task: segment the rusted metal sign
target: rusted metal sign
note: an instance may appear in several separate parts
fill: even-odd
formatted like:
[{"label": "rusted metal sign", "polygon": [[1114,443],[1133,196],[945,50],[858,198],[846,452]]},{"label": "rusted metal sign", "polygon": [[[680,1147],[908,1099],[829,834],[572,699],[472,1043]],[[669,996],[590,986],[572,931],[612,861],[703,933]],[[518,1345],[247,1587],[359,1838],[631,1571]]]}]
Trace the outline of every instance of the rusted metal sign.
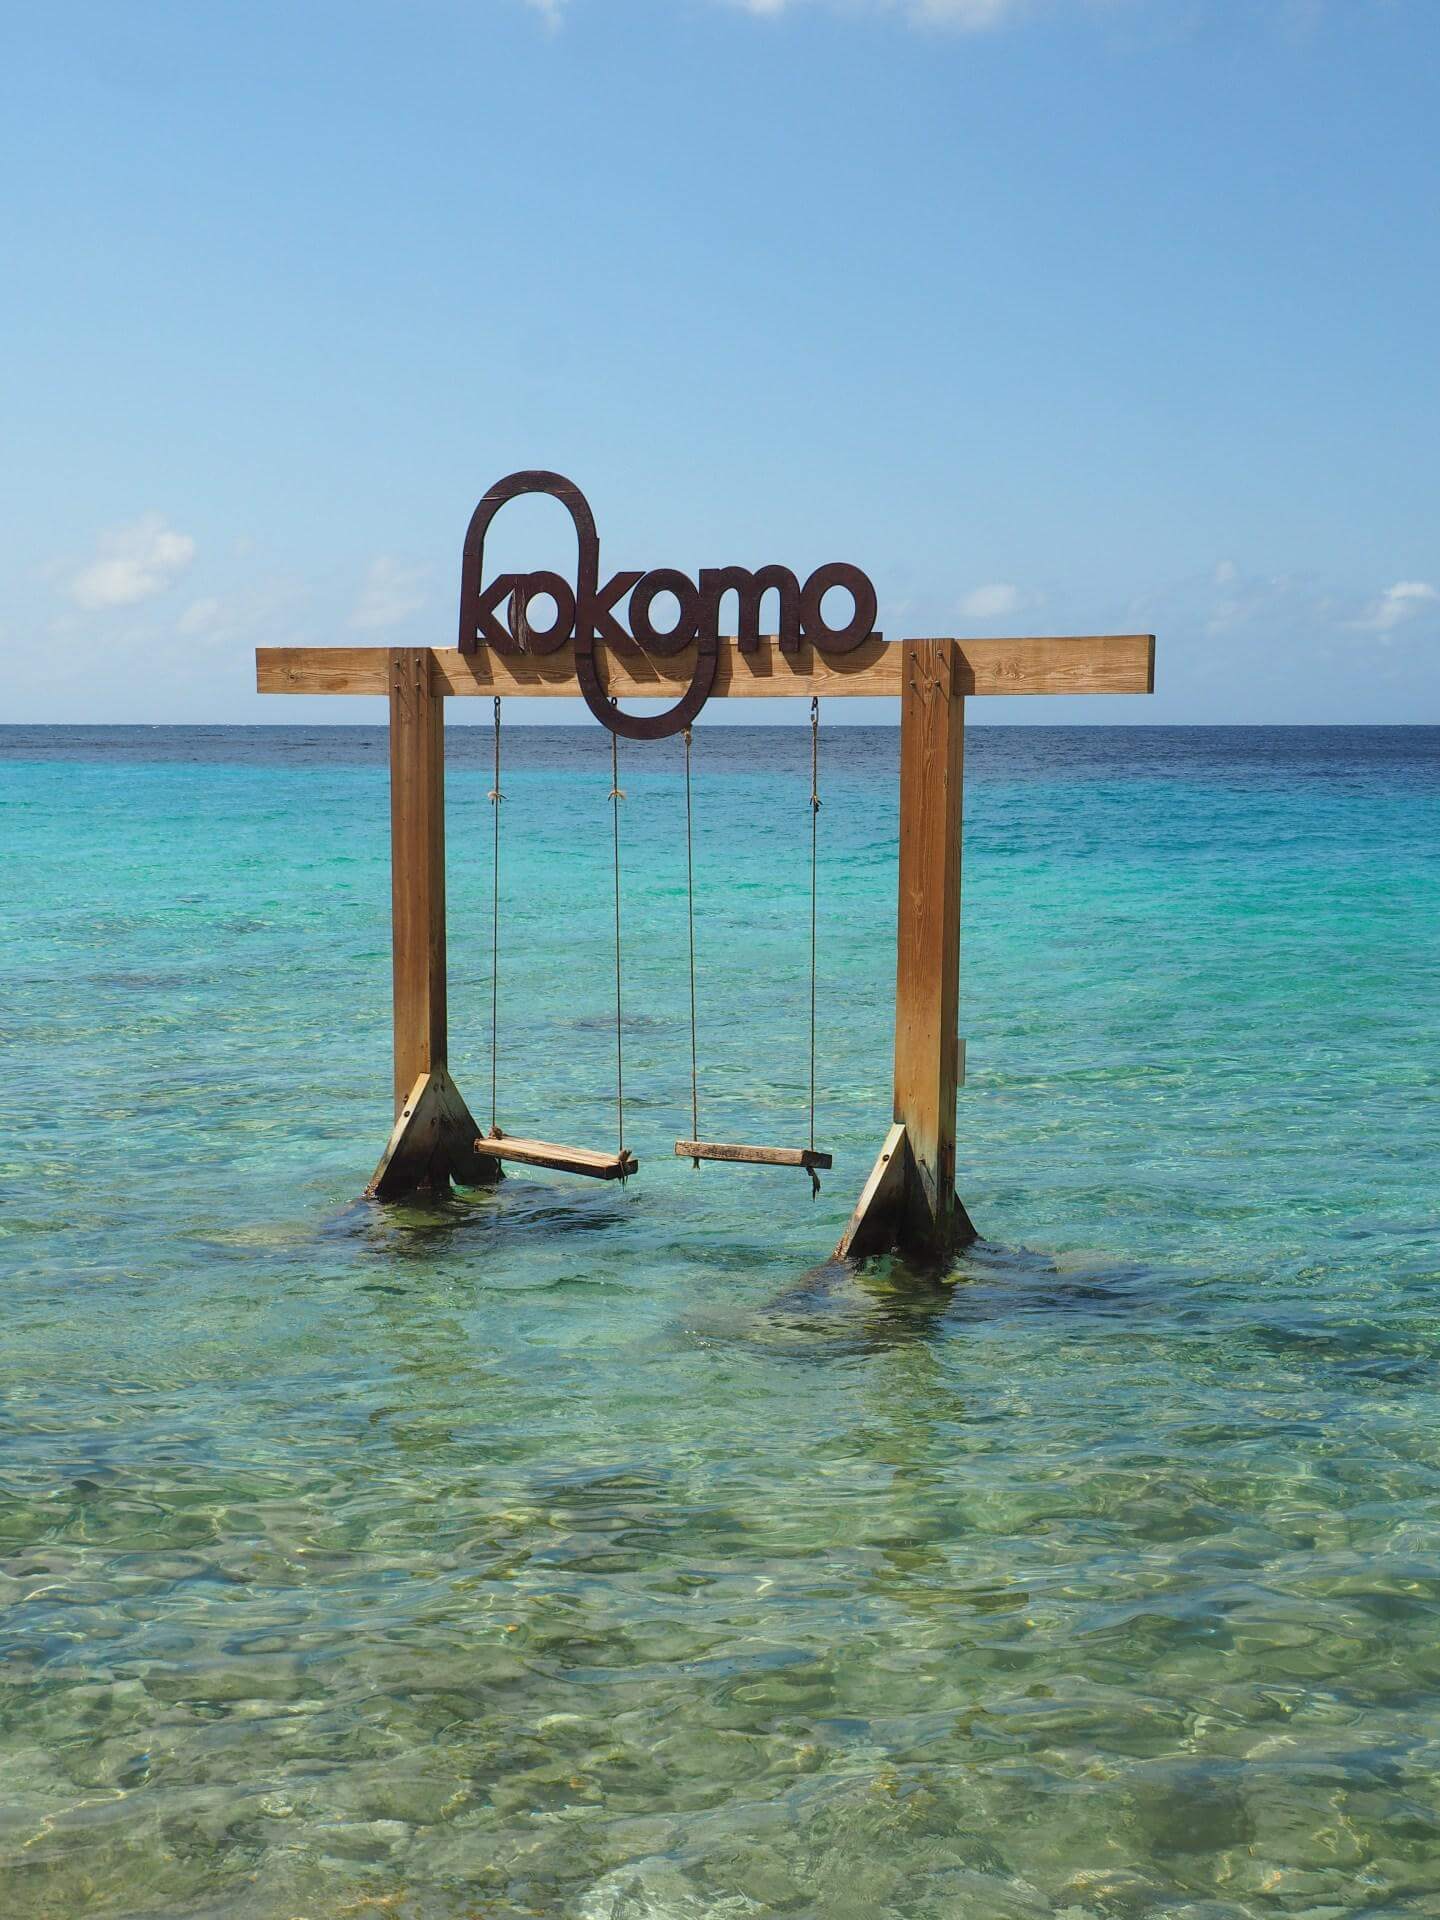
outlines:
[{"label": "rusted metal sign", "polygon": [[[601,582],[598,537],[590,505],[574,483],[553,472],[529,471],[510,475],[492,486],[474,510],[464,542],[458,645],[463,654],[488,646],[505,655],[554,653],[572,641],[578,687],[592,713],[613,732],[632,739],[656,739],[680,732],[695,719],[713,689],[719,652],[719,623],[726,594],[736,595],[738,648],[745,653],[759,647],[762,597],[773,590],[779,606],[777,631],[782,652],[793,653],[808,644],[832,656],[849,652],[871,636],[878,605],[873,585],[860,568],[835,561],[815,569],[802,585],[792,570],[778,566],[702,568],[696,580],[673,568],[618,572]],[[484,537],[501,506],[518,497],[538,492],[559,500],[569,512],[578,538],[575,585],[549,570],[500,574],[487,583],[484,574]],[[631,716],[613,704],[601,681],[595,651],[597,641],[616,651],[667,657],[695,647],[695,665],[688,690],[670,710],[655,716]],[[826,595],[838,588],[850,597],[851,617],[843,626],[831,626],[823,613]],[[675,624],[667,629],[654,625],[655,602],[668,593],[679,607]],[[555,608],[550,624],[535,628],[528,617],[532,603],[547,597]],[[618,610],[628,595],[628,628]]]}]

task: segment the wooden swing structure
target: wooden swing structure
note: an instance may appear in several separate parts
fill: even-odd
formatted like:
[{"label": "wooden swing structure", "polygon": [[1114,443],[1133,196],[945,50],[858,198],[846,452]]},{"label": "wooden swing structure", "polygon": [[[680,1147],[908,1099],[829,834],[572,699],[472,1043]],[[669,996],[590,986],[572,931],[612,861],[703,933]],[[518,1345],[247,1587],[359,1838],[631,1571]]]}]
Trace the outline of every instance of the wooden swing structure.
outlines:
[{"label": "wooden swing structure", "polygon": [[[488,796],[493,812],[490,1078],[491,1084],[491,1122],[489,1130],[474,1141],[475,1152],[493,1163],[497,1174],[506,1161],[605,1180],[625,1180],[639,1168],[624,1142],[623,1037],[621,970],[620,802],[625,798],[619,784],[618,737],[611,734],[611,782],[608,796],[613,821],[614,933],[617,1145],[611,1153],[507,1134],[498,1126],[498,1092],[501,889],[501,806],[505,797],[501,785],[501,698],[496,695],[493,705],[493,785]],[[383,1164],[371,1185],[377,1191]]]},{"label": "wooden swing structure", "polygon": [[[885,640],[872,630],[874,591],[855,568],[819,568],[802,590],[781,568],[702,572],[698,589],[672,570],[620,575],[598,587],[598,544],[583,495],[557,475],[515,474],[485,495],[467,534],[459,648],[305,647],[256,649],[260,693],[387,696],[389,704],[395,1125],[367,1191],[385,1201],[419,1190],[497,1181],[503,1159],[606,1179],[627,1179],[637,1164],[621,1139],[612,1153],[508,1136],[480,1130],[447,1069],[444,714],[447,698],[583,697],[615,735],[645,739],[688,730],[705,698],[801,697],[818,698],[892,698],[900,702],[898,915],[892,1124],[835,1253],[853,1259],[889,1250],[930,1259],[976,1237],[955,1185],[957,1090],[965,1075],[958,1021],[963,753],[966,698],[1002,695],[1144,694],[1153,691],[1154,636],[1143,634],[1067,637]],[[569,506],[581,539],[577,591],[554,575],[504,576],[482,591],[483,530],[505,499],[547,491]],[[691,1139],[675,1142],[676,1155],[813,1167],[830,1163],[813,1145],[806,1148],[757,1148]],[[826,628],[819,612],[824,592],[837,585],[854,595],[855,615],[847,630]],[[758,633],[759,590],[746,599],[746,587],[781,587],[781,632]],[[654,630],[648,604],[661,592],[675,595],[682,617],[668,634]],[[717,636],[719,596],[740,583],[738,636]],[[557,618],[539,634],[526,625],[530,596],[551,596]],[[636,698],[675,702],[663,716],[630,716],[616,703]],[[632,591],[629,634],[611,613],[620,591]],[[494,610],[509,597],[510,627],[496,627]]]},{"label": "wooden swing structure", "polygon": [[820,1186],[818,1172],[832,1167],[833,1155],[815,1147],[815,1125],[817,1098],[816,1055],[818,958],[817,941],[819,778],[819,699],[813,695],[810,702],[810,871],[808,1073],[808,1145],[801,1148],[718,1142],[699,1138],[699,1091],[694,846],[692,780],[692,729],[684,728],[689,1005],[689,1029],[691,1064],[691,1137],[675,1141],[674,1155],[690,1159],[697,1171],[704,1161],[800,1167],[808,1174],[813,1196],[818,1197]]}]

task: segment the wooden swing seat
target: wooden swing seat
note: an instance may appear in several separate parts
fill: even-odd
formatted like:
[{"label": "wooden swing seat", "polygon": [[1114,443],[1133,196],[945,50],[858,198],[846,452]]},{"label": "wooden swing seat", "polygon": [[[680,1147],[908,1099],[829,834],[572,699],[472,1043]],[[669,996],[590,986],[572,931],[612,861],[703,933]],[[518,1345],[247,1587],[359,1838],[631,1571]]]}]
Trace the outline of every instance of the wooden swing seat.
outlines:
[{"label": "wooden swing seat", "polygon": [[778,1165],[827,1170],[833,1166],[832,1155],[828,1152],[807,1148],[768,1147],[760,1145],[689,1140],[678,1140],[674,1149],[676,1157],[716,1161]]},{"label": "wooden swing seat", "polygon": [[627,1149],[609,1153],[538,1140],[508,1136],[495,1129],[490,1135],[477,1138],[473,1145],[478,1155],[498,1161],[510,1161],[605,1180],[626,1179],[638,1170],[638,1162]]}]

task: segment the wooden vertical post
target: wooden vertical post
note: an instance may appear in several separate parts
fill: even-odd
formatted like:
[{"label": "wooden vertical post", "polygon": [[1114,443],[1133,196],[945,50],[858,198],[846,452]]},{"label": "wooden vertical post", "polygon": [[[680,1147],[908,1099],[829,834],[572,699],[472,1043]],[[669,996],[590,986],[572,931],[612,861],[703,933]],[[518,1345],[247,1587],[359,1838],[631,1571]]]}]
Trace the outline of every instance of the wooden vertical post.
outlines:
[{"label": "wooden vertical post", "polygon": [[444,806],[444,697],[433,684],[430,649],[406,648],[389,651],[390,753],[392,864],[392,941],[395,1116],[400,1117],[417,1079],[447,1062]]},{"label": "wooden vertical post", "polygon": [[916,1251],[938,1251],[976,1236],[954,1189],[959,1036],[958,1031],[964,699],[959,687],[958,646],[951,640],[906,640],[902,665],[898,931],[894,1087],[894,1120],[904,1127],[910,1155],[905,1202],[896,1233],[900,1246]]},{"label": "wooden vertical post", "polygon": [[478,1128],[447,1069],[446,942],[444,815],[444,693],[433,671],[429,648],[388,650],[392,867],[392,952],[395,1126],[367,1190],[374,1198],[400,1198],[418,1189],[448,1192],[451,1177],[471,1185],[490,1184],[500,1177],[499,1165],[476,1152]]}]

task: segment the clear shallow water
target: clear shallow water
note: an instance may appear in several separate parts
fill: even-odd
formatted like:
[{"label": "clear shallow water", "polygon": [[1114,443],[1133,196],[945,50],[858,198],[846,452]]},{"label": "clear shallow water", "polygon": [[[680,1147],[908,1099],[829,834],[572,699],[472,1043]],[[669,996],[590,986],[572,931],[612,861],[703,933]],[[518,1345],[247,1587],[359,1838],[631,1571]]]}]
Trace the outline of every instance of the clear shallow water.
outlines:
[{"label": "clear shallow water", "polygon": [[[624,1192],[541,1175],[428,1209],[354,1205],[389,1121],[387,812],[382,732],[273,730],[0,730],[0,1028],[5,1069],[0,1130],[0,1909],[8,1920],[77,1915],[512,1917],[662,1920],[778,1914],[909,1920],[1434,1914],[1440,1907],[1440,1120],[1437,1116],[1440,730],[972,730],[968,766],[960,1187],[985,1238],[937,1289],[890,1266],[816,1276],[887,1123],[896,736],[868,729],[825,736],[821,1134],[837,1161],[818,1204],[799,1175],[674,1163],[689,1111],[680,782],[669,749],[626,750],[627,1133],[643,1172]],[[501,1124],[605,1143],[612,1137],[606,742],[597,730],[512,732],[509,738]],[[804,732],[716,732],[700,737],[703,1128],[788,1138],[804,1129],[806,793]],[[488,1108],[488,773],[483,732],[450,732],[452,1068],[479,1115]]]}]

